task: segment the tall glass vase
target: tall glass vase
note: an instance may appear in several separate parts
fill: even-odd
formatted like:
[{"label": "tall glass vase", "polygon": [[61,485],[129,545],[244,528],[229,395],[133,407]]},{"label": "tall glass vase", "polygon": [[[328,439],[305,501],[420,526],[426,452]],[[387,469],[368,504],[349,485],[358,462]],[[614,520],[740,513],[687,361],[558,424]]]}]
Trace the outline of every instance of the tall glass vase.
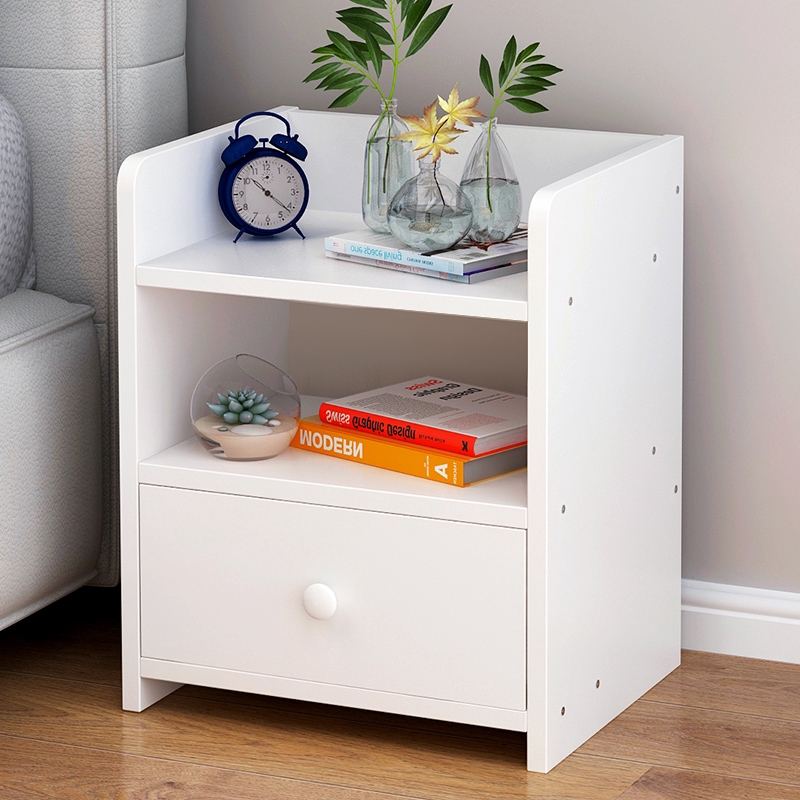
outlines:
[{"label": "tall glass vase", "polygon": [[404,141],[397,141],[394,137],[409,130],[407,125],[397,114],[397,100],[393,99],[382,104],[380,115],[370,129],[366,140],[364,170],[362,192],[362,216],[366,226],[377,232],[390,233],[387,218],[388,205],[396,192],[414,174],[412,143]]},{"label": "tall glass vase", "polygon": [[388,214],[391,233],[398,239],[413,249],[424,252],[448,249],[462,239],[469,229],[472,219],[472,210],[468,198],[455,182],[439,173],[438,164],[427,157],[419,161],[419,173],[405,183],[391,201]]},{"label": "tall glass vase", "polygon": [[521,195],[519,183],[508,151],[497,131],[496,117],[481,125],[482,131],[468,156],[461,179],[461,187],[470,199],[474,211],[469,234],[470,238],[481,243],[499,242],[508,239],[520,223]]}]

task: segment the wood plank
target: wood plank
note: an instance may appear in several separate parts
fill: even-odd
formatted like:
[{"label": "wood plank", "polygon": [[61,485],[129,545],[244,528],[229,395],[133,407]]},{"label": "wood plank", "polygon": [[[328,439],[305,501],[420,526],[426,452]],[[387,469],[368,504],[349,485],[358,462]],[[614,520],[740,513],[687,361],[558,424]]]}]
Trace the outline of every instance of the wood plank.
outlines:
[{"label": "wood plank", "polygon": [[521,735],[517,732],[473,725],[346,707],[327,704],[198,686],[186,685],[177,691],[175,695],[210,701],[252,706],[258,708],[304,715],[328,717],[371,725],[405,729],[411,731],[424,731],[459,737],[490,740],[496,743],[505,742],[516,748]]},{"label": "wood plank", "polygon": [[120,690],[106,686],[6,673],[0,674],[0,734],[195,764],[384,793],[410,795],[431,800],[507,800],[511,798],[584,798],[588,800],[613,800],[644,773],[648,766],[586,757],[571,757],[546,776],[528,773],[525,767],[525,737],[520,733],[513,744],[371,725],[349,720],[305,715],[172,695],[141,714],[120,711]]},{"label": "wood plank", "polygon": [[217,800],[390,800],[390,795],[339,788],[323,784],[304,782],[202,766],[29,740],[0,736],[0,795],[5,800],[85,800],[89,798],[194,798],[213,798]]},{"label": "wood plank", "polygon": [[644,696],[647,700],[790,720],[800,721],[800,665],[782,663],[692,651],[683,651],[681,666]]},{"label": "wood plank", "polygon": [[606,758],[628,760],[663,766],[800,786],[800,723],[647,701],[638,701],[576,751]]},{"label": "wood plank", "polygon": [[0,632],[0,670],[108,684],[116,686],[121,685],[120,626],[120,597],[118,589],[85,587]]},{"label": "wood plank", "polygon": [[800,787],[760,782],[704,773],[681,771],[658,768],[652,768],[629,789],[622,794],[619,800],[800,800]]}]

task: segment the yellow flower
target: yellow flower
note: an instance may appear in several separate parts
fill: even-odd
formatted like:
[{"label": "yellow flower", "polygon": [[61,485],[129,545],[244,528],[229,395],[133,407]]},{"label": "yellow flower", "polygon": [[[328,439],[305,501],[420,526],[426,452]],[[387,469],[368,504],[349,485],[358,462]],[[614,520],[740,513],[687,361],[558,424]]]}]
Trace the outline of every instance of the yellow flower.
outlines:
[{"label": "yellow flower", "polygon": [[450,125],[454,126],[459,123],[472,127],[473,124],[470,118],[485,118],[485,114],[475,108],[480,98],[475,97],[459,102],[458,84],[456,83],[446,102],[440,95],[438,101],[441,108],[445,113],[444,120]]},{"label": "yellow flower", "polygon": [[436,109],[436,101],[425,107],[422,117],[414,116],[401,117],[409,124],[411,130],[397,136],[397,139],[414,142],[414,151],[419,153],[418,160],[430,154],[433,162],[437,161],[442,153],[455,154],[456,150],[450,146],[456,136],[465,132],[455,126],[460,122],[472,127],[471,117],[485,117],[482,113],[475,108],[479,98],[475,97],[459,102],[457,83],[450,94],[447,102],[438,96],[438,103],[446,115],[439,120]]},{"label": "yellow flower", "polygon": [[452,154],[458,152],[450,146],[454,138],[465,131],[456,128],[445,119],[439,120],[436,111],[436,100],[424,108],[422,118],[415,116],[406,116],[402,117],[409,125],[411,130],[396,136],[397,139],[414,142],[414,151],[419,153],[418,160],[430,154],[434,163],[438,160],[442,152]]}]

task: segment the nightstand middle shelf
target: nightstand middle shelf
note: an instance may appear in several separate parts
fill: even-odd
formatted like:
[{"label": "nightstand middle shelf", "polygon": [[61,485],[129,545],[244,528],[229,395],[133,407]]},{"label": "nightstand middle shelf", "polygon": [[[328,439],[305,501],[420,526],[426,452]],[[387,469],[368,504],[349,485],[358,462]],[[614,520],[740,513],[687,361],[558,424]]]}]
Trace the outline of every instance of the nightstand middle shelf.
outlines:
[{"label": "nightstand middle shelf", "polygon": [[528,316],[527,275],[523,273],[467,285],[326,258],[324,254],[324,237],[363,226],[360,215],[341,212],[309,211],[304,218],[303,230],[307,238],[301,241],[292,231],[267,241],[244,237],[234,245],[231,234],[217,235],[137,266],[136,279],[139,286],[298,301],[333,305],[390,309],[526,322]]}]

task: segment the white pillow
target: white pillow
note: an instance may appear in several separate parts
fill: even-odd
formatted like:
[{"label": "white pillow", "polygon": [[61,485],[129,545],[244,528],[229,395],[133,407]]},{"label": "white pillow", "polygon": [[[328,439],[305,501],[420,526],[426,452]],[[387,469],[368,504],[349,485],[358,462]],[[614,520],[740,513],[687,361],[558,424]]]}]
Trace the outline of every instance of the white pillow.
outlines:
[{"label": "white pillow", "polygon": [[0,94],[0,298],[20,288],[31,288],[35,282],[35,266],[32,243],[32,193],[30,164],[26,140],[21,120],[7,99]]}]

